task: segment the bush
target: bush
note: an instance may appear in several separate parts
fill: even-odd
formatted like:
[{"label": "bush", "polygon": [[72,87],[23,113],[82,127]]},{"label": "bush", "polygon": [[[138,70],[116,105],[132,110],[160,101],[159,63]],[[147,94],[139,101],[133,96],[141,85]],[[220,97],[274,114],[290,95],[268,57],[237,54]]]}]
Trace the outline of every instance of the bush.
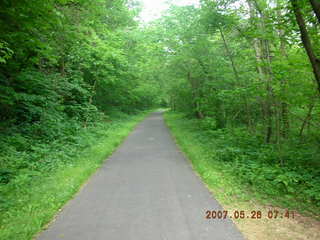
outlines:
[{"label": "bush", "polygon": [[280,161],[280,155],[277,146],[273,144],[264,144],[262,139],[257,136],[250,135],[244,128],[229,128],[214,130],[214,121],[210,124],[211,118],[206,118],[202,120],[192,119],[188,119],[182,114],[176,114],[170,113],[169,116],[175,127],[183,130],[183,134],[190,134],[191,141],[199,147],[203,148],[205,153],[211,156],[209,162],[213,168],[217,165],[221,166],[222,171],[234,177],[242,186],[246,186],[258,193],[269,196],[272,199],[278,199],[279,201],[284,199],[295,200],[291,203],[285,202],[292,205],[296,202],[298,207],[304,203],[320,207],[320,169],[313,164],[319,156],[319,150],[313,145],[292,140],[283,144],[281,155],[282,161]]}]

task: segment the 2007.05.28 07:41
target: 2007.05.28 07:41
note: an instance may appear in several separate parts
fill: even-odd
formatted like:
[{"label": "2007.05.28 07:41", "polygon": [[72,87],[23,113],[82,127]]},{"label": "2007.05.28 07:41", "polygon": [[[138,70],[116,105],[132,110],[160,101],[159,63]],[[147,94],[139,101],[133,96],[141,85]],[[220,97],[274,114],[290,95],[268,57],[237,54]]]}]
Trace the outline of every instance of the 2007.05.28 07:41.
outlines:
[{"label": "2007.05.28 07:41", "polygon": [[287,210],[283,212],[276,210],[270,210],[264,213],[262,211],[258,210],[249,211],[239,210],[230,211],[224,210],[206,210],[205,215],[206,219],[225,219],[229,217],[229,218],[238,219],[247,219],[245,218],[252,219],[259,219],[266,218],[270,219],[289,218],[294,218],[294,212],[292,211]]}]

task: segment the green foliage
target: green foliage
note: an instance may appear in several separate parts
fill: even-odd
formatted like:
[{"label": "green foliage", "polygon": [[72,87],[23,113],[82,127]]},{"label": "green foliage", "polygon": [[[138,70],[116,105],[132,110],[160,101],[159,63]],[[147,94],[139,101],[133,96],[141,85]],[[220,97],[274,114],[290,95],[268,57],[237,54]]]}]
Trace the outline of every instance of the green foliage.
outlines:
[{"label": "green foliage", "polygon": [[[203,125],[203,120],[187,119],[184,115],[170,112],[165,115],[166,122],[172,131],[178,143],[186,153],[192,162],[195,168],[201,175],[209,186],[211,188],[216,190],[215,194],[220,195],[216,185],[222,184],[218,180],[223,182],[228,185],[223,187],[223,191],[228,193],[228,199],[221,199],[224,201],[232,201],[232,196],[237,195],[235,201],[239,201],[239,191],[241,194],[241,200],[246,201],[254,197],[258,198],[266,204],[271,204],[303,211],[304,212],[312,213],[317,216],[320,205],[319,197],[320,175],[319,169],[312,166],[302,166],[294,159],[299,156],[312,161],[307,151],[297,151],[303,146],[299,144],[286,153],[288,158],[286,166],[280,166],[278,158],[279,154],[275,148],[271,145],[258,143],[260,142],[255,136],[249,135],[242,129],[232,129],[214,130],[207,125]],[[318,160],[320,155],[319,149],[315,149],[313,157]],[[212,182],[208,181],[213,178],[216,179]]]},{"label": "green foliage", "polygon": [[6,63],[6,61],[12,57],[13,51],[9,48],[7,43],[0,40],[0,64]]},{"label": "green foliage", "polygon": [[[166,91],[164,95],[173,111],[183,113],[185,120],[169,120],[186,128],[181,138],[186,137],[188,130],[192,136],[187,140],[200,144],[195,147],[183,140],[184,145],[201,152],[201,156],[206,159],[205,163],[190,150],[185,150],[199,161],[199,171],[211,174],[205,168],[212,168],[209,164],[219,164],[225,173],[236,178],[240,183],[263,195],[275,198],[278,205],[282,201],[295,208],[312,210],[311,205],[319,206],[319,146],[319,95],[317,91],[313,72],[299,37],[300,33],[296,25],[296,20],[288,1],[281,0],[273,2],[262,0],[256,1],[250,0],[246,1],[226,0],[209,1],[203,0],[199,7],[191,6],[171,6],[164,15],[147,26],[147,30],[158,37],[157,43],[163,50],[156,48],[149,48],[154,52],[149,69],[158,76]],[[318,55],[319,23],[313,14],[311,6],[307,0],[300,7],[306,22],[306,27],[314,46],[314,53]],[[161,60],[163,68],[156,67]],[[289,203],[294,200],[302,206]],[[201,151],[197,148],[206,149]]]},{"label": "green foliage", "polygon": [[[300,207],[291,202],[297,201],[310,210],[310,204],[319,207],[319,140],[320,103],[312,70],[302,46],[294,14],[288,1],[280,0],[273,2],[264,0],[252,1],[228,0],[200,1],[200,7],[172,5],[162,17],[141,27],[135,19],[141,7],[135,1],[87,0],[21,0],[1,1],[0,17],[0,194],[5,196],[0,204],[1,209],[8,212],[33,183],[52,174],[62,166],[72,166],[78,153],[92,144],[96,138],[105,137],[114,123],[112,117],[123,118],[158,105],[183,113],[188,120],[173,119],[190,131],[189,141],[190,154],[198,161],[200,157],[195,155],[199,152],[204,161],[197,165],[200,172],[216,183],[222,179],[212,174],[213,164],[219,165],[222,172],[257,192],[268,195],[293,207]],[[308,0],[298,5],[306,22],[315,55],[319,56],[319,25]],[[26,232],[38,231],[53,213],[56,206],[55,202],[50,214],[44,217],[44,222],[34,222],[38,227]],[[66,197],[75,191],[69,189]],[[190,145],[196,141],[200,146]]]},{"label": "green foliage", "polygon": [[146,111],[135,115],[129,115],[118,111],[109,116],[109,117],[86,128],[82,128],[77,121],[65,124],[64,131],[64,135],[46,143],[40,138],[36,140],[31,137],[27,138],[18,134],[5,137],[1,135],[1,154],[0,158],[5,161],[0,163],[6,163],[6,169],[1,166],[0,177],[0,224],[1,228],[0,235],[0,239],[33,239],[35,234],[43,228],[61,208],[79,189],[92,173],[94,173],[141,119],[146,115]]},{"label": "green foliage", "polygon": [[82,0],[25,0],[21,1],[1,1],[0,16],[0,193],[0,239],[29,239],[47,223],[65,201],[69,199],[86,179],[101,163],[127,133],[137,119],[127,114],[137,114],[160,103],[160,87],[157,81],[148,76],[143,75],[145,67],[144,63],[147,58],[144,54],[147,47],[146,35],[141,33],[135,18],[138,13],[138,5],[126,0],[115,1],[105,0],[90,1]]},{"label": "green foliage", "polygon": [[[92,3],[85,1],[44,1],[35,0],[31,1],[19,1],[15,3],[5,1],[1,8],[1,12],[0,69],[0,107],[5,111],[1,111],[0,118],[9,121],[17,123],[24,122],[39,122],[44,113],[53,115],[49,118],[65,118],[64,113],[70,118],[76,118],[81,121],[88,121],[88,112],[93,112],[95,107],[105,110],[114,106],[122,105],[124,110],[135,109],[143,109],[154,105],[153,98],[157,91],[156,86],[149,88],[148,78],[142,81],[136,73],[141,56],[135,58],[131,57],[141,51],[138,41],[128,47],[128,42],[132,41],[131,32],[138,31],[134,18],[136,11],[132,5],[130,10],[126,1],[96,1]],[[149,96],[147,102],[144,96]]]},{"label": "green foliage", "polygon": [[[141,69],[141,64],[144,60],[143,53],[145,47],[140,42],[135,40],[140,31],[134,18],[137,13],[134,4],[129,8],[127,1],[108,1],[102,0],[91,2],[79,0],[73,1],[66,0],[62,1],[53,0],[47,1],[34,0],[30,1],[4,1],[0,10],[0,110],[1,148],[0,173],[1,182],[9,184],[11,178],[21,170],[27,169],[40,170],[49,170],[54,169],[56,160],[48,161],[44,166],[40,160],[51,151],[54,151],[54,145],[63,142],[75,143],[79,140],[72,138],[76,133],[101,121],[114,112],[120,111],[134,113],[151,107],[161,101],[155,97],[159,91],[159,85],[154,81],[138,73]],[[48,142],[52,144],[52,149],[47,147]]]}]

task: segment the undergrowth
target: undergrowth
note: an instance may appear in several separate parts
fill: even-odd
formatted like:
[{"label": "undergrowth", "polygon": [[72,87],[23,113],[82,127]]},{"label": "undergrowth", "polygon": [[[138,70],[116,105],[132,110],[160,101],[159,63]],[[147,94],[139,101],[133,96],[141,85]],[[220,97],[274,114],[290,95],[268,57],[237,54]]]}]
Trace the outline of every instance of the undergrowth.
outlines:
[{"label": "undergrowth", "polygon": [[117,113],[84,127],[75,122],[74,124],[68,122],[61,131],[59,137],[45,141],[43,137],[28,135],[16,134],[5,137],[1,136],[1,151],[2,167],[0,190],[0,239],[6,240],[10,239],[21,240],[30,239],[46,225],[62,206],[75,194],[90,175],[96,170],[121,142],[138,122],[145,116],[146,112],[134,115],[129,115],[122,113]]},{"label": "undergrowth", "polygon": [[209,188],[212,189],[218,199],[225,203],[240,202],[238,201],[247,202],[253,199],[257,200],[263,204],[281,207],[299,211],[305,214],[319,218],[320,202],[320,169],[302,163],[301,159],[310,162],[319,156],[319,151],[311,148],[305,148],[301,145],[290,143],[290,146],[285,146],[281,156],[287,160],[284,164],[280,164],[277,150],[272,145],[264,144],[256,137],[249,134],[243,129],[239,128],[214,130],[199,120],[186,118],[183,114],[169,112],[165,114],[166,122],[183,151],[191,161],[195,169],[200,175]]}]

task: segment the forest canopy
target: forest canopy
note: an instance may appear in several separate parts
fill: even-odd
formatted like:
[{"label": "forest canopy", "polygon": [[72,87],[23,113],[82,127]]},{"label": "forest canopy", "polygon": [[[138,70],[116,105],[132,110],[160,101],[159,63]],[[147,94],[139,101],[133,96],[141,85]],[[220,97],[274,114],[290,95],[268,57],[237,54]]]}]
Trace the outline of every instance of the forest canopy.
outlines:
[{"label": "forest canopy", "polygon": [[[242,183],[253,187],[257,191],[271,196],[275,199],[283,199],[283,193],[287,198],[287,206],[294,200],[296,208],[301,208],[303,202],[311,202],[320,207],[320,157],[319,144],[320,114],[319,95],[320,91],[319,71],[320,61],[319,2],[310,0],[248,0],[244,1],[228,0],[201,0],[199,6],[171,6],[164,16],[150,24],[147,28],[152,36],[157,33],[158,44],[162,46],[158,54],[154,54],[157,63],[161,56],[162,68],[153,68],[165,84],[167,101],[172,110],[183,113],[183,119],[191,119],[190,131],[197,131],[199,144],[205,145],[208,150],[212,163],[225,165]],[[213,161],[220,158],[220,162]],[[181,119],[175,123],[181,123]]]}]

